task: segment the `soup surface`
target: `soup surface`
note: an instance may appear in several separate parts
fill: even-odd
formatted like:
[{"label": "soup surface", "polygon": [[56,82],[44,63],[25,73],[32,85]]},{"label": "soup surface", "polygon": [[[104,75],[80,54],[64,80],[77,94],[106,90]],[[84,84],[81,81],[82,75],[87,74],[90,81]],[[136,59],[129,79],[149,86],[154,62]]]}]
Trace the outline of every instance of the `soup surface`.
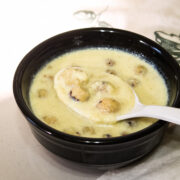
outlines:
[{"label": "soup surface", "polygon": [[116,122],[116,117],[119,115],[124,114],[130,111],[134,104],[134,96],[132,91],[132,87],[135,90],[141,102],[148,105],[166,105],[168,100],[167,88],[163,79],[154,66],[148,63],[136,55],[126,52],[114,49],[96,48],[85,49],[74,51],[67,53],[54,59],[44,66],[34,77],[30,90],[30,100],[32,109],[35,115],[41,120],[50,126],[58,130],[69,134],[86,137],[93,137],[104,138],[120,136],[135,132],[145,128],[155,122],[157,120],[150,118],[138,118]]}]

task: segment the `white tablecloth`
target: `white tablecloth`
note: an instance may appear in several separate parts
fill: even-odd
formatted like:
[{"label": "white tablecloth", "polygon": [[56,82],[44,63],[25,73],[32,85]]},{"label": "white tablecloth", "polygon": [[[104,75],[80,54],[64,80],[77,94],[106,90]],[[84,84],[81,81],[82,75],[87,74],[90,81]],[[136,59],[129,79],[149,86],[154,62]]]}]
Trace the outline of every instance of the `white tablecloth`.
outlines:
[{"label": "white tablecloth", "polygon": [[[15,70],[18,64],[25,54],[42,41],[52,36],[68,30],[86,27],[97,26],[108,26],[132,31],[139,33],[159,42],[163,46],[178,60],[180,51],[180,0],[158,0],[85,0],[33,0],[29,1],[17,0],[0,1],[0,52],[1,56],[0,63],[0,150],[0,180],[50,180],[64,179],[69,180],[81,180],[100,179],[98,180],[123,179],[131,180],[158,179],[179,179],[180,175],[180,127],[176,126],[175,130],[169,130],[163,142],[155,152],[141,161],[125,168],[107,172],[96,171],[81,167],[56,156],[49,152],[38,143],[31,133],[28,125],[24,118],[19,111],[13,97],[12,90],[12,81]],[[174,44],[169,45],[170,39]]]}]

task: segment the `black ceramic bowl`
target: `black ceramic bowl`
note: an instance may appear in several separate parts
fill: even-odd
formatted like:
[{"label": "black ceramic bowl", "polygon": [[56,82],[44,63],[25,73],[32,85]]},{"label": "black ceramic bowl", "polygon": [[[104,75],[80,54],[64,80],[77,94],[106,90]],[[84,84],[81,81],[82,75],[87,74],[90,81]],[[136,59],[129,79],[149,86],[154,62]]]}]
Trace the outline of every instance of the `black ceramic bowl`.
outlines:
[{"label": "black ceramic bowl", "polygon": [[67,159],[98,168],[104,169],[124,166],[144,156],[153,150],[160,142],[168,123],[161,120],[158,121],[152,125],[138,132],[126,136],[111,138],[89,138],[79,137],[63,133],[48,126],[38,119],[31,110],[29,99],[29,90],[33,77],[43,65],[52,59],[66,52],[73,50],[92,47],[102,47],[122,49],[142,56],[156,66],[160,73],[164,76],[169,92],[169,106],[180,107],[180,68],[176,62],[164,49],[154,42],[140,35],[130,32],[121,30],[105,28],[89,28],[87,29],[81,29],[68,32],[58,35],[47,40],[40,44],[32,50],[23,58],[16,71],[13,84],[14,96],[19,107],[25,117],[29,123],[33,133],[39,142],[49,150],[58,155]]}]

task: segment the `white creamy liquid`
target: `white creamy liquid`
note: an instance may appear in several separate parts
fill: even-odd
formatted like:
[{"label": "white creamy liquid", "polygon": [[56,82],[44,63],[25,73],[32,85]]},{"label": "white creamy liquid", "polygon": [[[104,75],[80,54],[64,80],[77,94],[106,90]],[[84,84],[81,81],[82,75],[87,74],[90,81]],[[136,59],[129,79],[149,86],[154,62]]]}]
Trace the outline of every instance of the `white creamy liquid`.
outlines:
[{"label": "white creamy liquid", "polygon": [[[44,66],[36,75],[32,83],[30,91],[30,100],[32,109],[34,113],[38,118],[52,127],[63,132],[75,135],[87,137],[111,137],[124,135],[138,131],[150,125],[156,121],[155,119],[147,118],[138,118],[131,120],[127,120],[112,124],[114,121],[117,114],[123,114],[128,112],[133,107],[134,99],[130,86],[132,85],[142,103],[146,104],[163,105],[167,105],[168,98],[167,87],[162,77],[154,67],[135,55],[122,51],[111,49],[101,49],[87,49],[70,52],[56,58]],[[73,87],[77,85],[76,76],[82,83],[83,88],[88,94],[88,98],[82,101],[77,101],[70,96],[70,93]],[[109,98],[118,102],[118,108],[113,112],[106,112],[99,108],[98,103],[104,98]],[[62,76],[62,72],[69,68],[80,68],[80,73],[74,75],[70,72],[73,78],[73,80],[69,74]],[[104,82],[108,83],[108,87],[105,91],[101,88],[97,90],[97,86],[99,82]],[[70,78],[67,84],[63,78]]]}]

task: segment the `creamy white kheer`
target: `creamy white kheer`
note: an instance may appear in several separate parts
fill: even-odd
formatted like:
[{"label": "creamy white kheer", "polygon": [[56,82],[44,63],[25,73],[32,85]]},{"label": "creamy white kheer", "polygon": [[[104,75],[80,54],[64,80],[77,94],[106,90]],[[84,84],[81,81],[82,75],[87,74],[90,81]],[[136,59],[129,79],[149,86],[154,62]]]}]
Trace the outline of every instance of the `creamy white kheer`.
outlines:
[{"label": "creamy white kheer", "polygon": [[127,113],[131,110],[134,105],[134,96],[132,91],[132,87],[135,90],[141,102],[145,104],[162,105],[166,105],[168,100],[167,87],[162,77],[154,67],[154,66],[137,56],[126,52],[114,49],[96,48],[73,51],[65,54],[54,59],[44,66],[35,76],[30,89],[30,100],[32,109],[35,115],[41,120],[50,126],[60,131],[70,134],[86,137],[111,137],[120,136],[135,132],[147,127],[157,120],[150,118],[138,118],[116,122],[116,116]]}]

